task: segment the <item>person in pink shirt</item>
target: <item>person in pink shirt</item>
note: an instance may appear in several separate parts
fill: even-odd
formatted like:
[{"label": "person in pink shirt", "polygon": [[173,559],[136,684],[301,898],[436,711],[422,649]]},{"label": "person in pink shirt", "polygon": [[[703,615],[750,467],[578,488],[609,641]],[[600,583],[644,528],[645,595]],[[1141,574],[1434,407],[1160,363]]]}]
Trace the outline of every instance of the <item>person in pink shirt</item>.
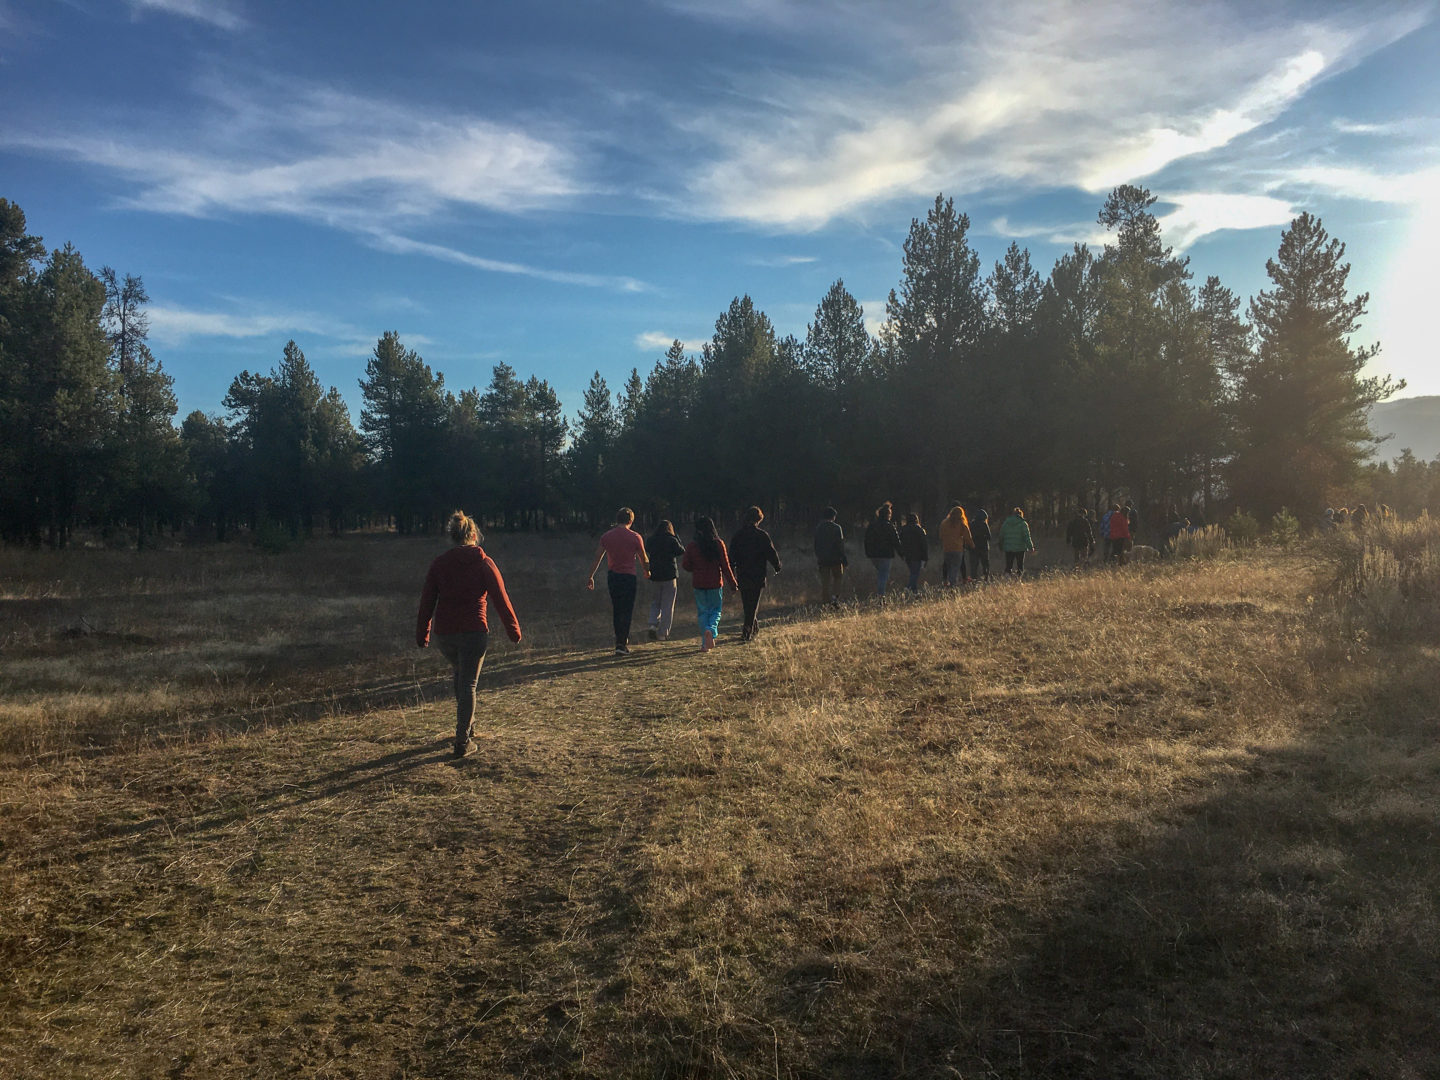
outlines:
[{"label": "person in pink shirt", "polygon": [[637,566],[643,566],[648,574],[649,562],[643,538],[631,528],[635,515],[629,507],[622,507],[617,513],[615,526],[601,536],[595,559],[588,576],[587,589],[594,591],[595,576],[603,559],[608,561],[607,583],[612,603],[616,655],[629,654],[628,639],[638,588]]}]

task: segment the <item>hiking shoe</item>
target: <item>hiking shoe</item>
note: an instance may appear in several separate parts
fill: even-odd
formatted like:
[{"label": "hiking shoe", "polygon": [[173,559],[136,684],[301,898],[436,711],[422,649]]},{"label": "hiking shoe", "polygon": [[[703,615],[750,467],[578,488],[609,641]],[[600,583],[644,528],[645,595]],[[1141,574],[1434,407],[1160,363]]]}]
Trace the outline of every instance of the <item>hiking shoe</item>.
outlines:
[{"label": "hiking shoe", "polygon": [[649,642],[655,642],[659,640],[659,637],[657,629],[652,627],[648,629],[647,634]]},{"label": "hiking shoe", "polygon": [[465,757],[471,748],[471,742],[467,739],[464,743],[457,741],[452,748],[452,758],[459,759]]},{"label": "hiking shoe", "polygon": [[627,645],[617,645],[615,649],[615,655],[629,655],[630,651]]}]

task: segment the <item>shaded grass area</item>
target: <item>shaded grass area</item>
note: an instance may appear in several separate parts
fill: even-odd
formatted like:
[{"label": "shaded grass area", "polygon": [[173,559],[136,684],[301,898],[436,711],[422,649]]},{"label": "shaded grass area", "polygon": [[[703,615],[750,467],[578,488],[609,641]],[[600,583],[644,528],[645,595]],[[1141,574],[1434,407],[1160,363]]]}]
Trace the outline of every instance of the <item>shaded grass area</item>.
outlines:
[{"label": "shaded grass area", "polygon": [[0,1056],[18,1076],[485,1076],[996,1077],[1429,1076],[1440,1074],[1437,989],[1440,648],[1419,639],[1362,655],[1334,646],[1293,565],[1273,562],[1095,574],[773,626],[756,644],[702,658],[684,643],[642,648],[627,662],[568,652],[520,658],[485,690],[486,737],[470,759],[445,757],[451,717],[444,703],[333,716],[221,738],[35,761],[0,772]]}]

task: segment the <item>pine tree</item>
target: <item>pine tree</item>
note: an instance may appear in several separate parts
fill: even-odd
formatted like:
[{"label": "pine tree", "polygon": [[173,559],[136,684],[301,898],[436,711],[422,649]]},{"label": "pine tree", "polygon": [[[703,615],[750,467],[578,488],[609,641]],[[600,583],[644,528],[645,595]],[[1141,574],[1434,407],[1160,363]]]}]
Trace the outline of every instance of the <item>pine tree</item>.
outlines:
[{"label": "pine tree", "polygon": [[443,512],[439,507],[445,456],[445,421],[451,405],[445,392],[443,375],[433,373],[417,353],[404,347],[395,331],[386,331],[378,341],[367,364],[365,378],[359,382],[362,394],[361,431],[366,448],[379,473],[379,501],[393,518],[400,534],[412,533]]},{"label": "pine tree", "polygon": [[101,323],[105,289],[70,244],[54,251],[40,273],[26,276],[7,301],[11,311],[3,364],[4,429],[13,513],[4,526],[10,536],[38,543],[43,538],[52,546],[65,546],[84,500],[99,488],[104,441],[114,407],[114,382],[106,365],[108,345]]},{"label": "pine tree", "polygon": [[148,527],[179,514],[187,483],[185,454],[173,421],[178,410],[172,379],[148,347],[149,321],[143,306],[150,300],[141,278],[128,274],[123,279],[108,265],[99,274],[107,297],[101,318],[110,346],[109,362],[116,390],[116,401],[102,466],[108,521],[127,524],[135,528],[137,547],[145,547]]},{"label": "pine tree", "polygon": [[[883,457],[889,439],[884,433],[884,416],[878,406],[880,375],[876,355],[877,344],[865,326],[863,308],[838,278],[817,306],[799,354],[806,380],[786,393],[792,418],[781,430],[805,429],[797,440],[802,459],[791,464],[810,491],[809,500],[821,504],[838,497],[848,483],[875,484],[881,479],[876,465]],[[802,402],[810,407],[795,408]]]},{"label": "pine tree", "polygon": [[1109,494],[1125,488],[1144,506],[1159,500],[1177,482],[1175,463],[1181,454],[1174,437],[1181,422],[1180,376],[1176,353],[1184,344],[1166,339],[1167,330],[1177,326],[1173,306],[1185,293],[1170,293],[1171,315],[1165,313],[1167,290],[1189,280],[1188,264],[1163,243],[1159,224],[1151,211],[1156,199],[1147,189],[1125,184],[1112,190],[1097,219],[1114,234],[1114,242],[1106,246],[1098,268],[1102,298],[1095,329],[1095,363],[1086,403],[1095,416],[1096,474]]},{"label": "pine tree", "polygon": [[566,469],[570,502],[574,508],[582,510],[591,529],[598,527],[615,498],[611,493],[611,485],[617,477],[612,472],[616,464],[615,455],[620,433],[620,421],[611,392],[604,378],[596,370],[585,392],[575,427],[575,437],[566,456]]},{"label": "pine tree", "polygon": [[964,465],[974,460],[981,446],[966,418],[972,411],[970,381],[988,329],[988,299],[978,256],[969,243],[969,216],[956,212],[953,201],[938,195],[925,220],[913,219],[904,248],[903,279],[898,292],[891,291],[880,342],[889,372],[889,411],[885,427],[897,433],[889,471],[897,487],[904,483],[912,497],[923,493],[913,485],[922,484],[938,518],[945,505],[967,488]]},{"label": "pine tree", "polygon": [[33,501],[35,494],[30,479],[23,470],[29,466],[32,420],[29,415],[32,369],[26,352],[26,321],[33,290],[36,266],[47,255],[40,237],[27,234],[26,218],[20,207],[0,197],[0,537],[7,541],[36,540]]},{"label": "pine tree", "polygon": [[1367,425],[1367,409],[1405,386],[1385,378],[1364,376],[1365,365],[1378,353],[1378,344],[1355,348],[1351,343],[1370,298],[1367,293],[1350,298],[1346,286],[1351,265],[1344,262],[1345,245],[1329,236],[1319,218],[1304,212],[1283,232],[1277,256],[1267,261],[1266,270],[1273,287],[1251,299],[1248,318],[1256,333],[1256,351],[1239,372],[1236,389],[1237,445],[1230,471],[1233,497],[1244,507],[1265,516],[1285,505],[1298,511],[1324,505],[1330,492],[1353,481],[1377,442]]}]

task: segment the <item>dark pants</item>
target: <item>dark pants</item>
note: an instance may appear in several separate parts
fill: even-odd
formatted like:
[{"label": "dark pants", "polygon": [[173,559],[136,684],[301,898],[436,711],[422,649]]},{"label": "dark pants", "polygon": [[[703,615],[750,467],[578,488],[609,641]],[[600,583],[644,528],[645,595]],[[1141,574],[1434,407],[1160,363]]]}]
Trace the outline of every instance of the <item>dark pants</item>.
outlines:
[{"label": "dark pants", "polygon": [[472,734],[476,697],[476,687],[486,651],[488,634],[482,630],[452,634],[435,634],[436,646],[452,666],[457,716],[455,742],[461,746],[467,744]]},{"label": "dark pants", "polygon": [[765,586],[763,581],[758,583],[741,581],[740,588],[743,610],[742,640],[749,640],[754,634],[757,628],[757,614],[758,604]]},{"label": "dark pants", "polygon": [[607,571],[607,583],[613,606],[613,624],[616,647],[627,645],[638,588],[638,580],[636,575]]},{"label": "dark pants", "polygon": [[919,591],[921,575],[925,565],[925,561],[921,560],[907,560],[907,565],[909,572],[908,588],[910,592],[915,593]]},{"label": "dark pants", "polygon": [[972,550],[970,558],[972,570],[971,577],[977,579],[984,578],[988,579],[990,575],[990,569],[988,545],[982,547],[978,545]]},{"label": "dark pants", "polygon": [[1005,573],[1010,574],[1013,570],[1017,576],[1023,575],[1024,569],[1024,564],[1026,552],[1022,551],[1005,551]]}]

